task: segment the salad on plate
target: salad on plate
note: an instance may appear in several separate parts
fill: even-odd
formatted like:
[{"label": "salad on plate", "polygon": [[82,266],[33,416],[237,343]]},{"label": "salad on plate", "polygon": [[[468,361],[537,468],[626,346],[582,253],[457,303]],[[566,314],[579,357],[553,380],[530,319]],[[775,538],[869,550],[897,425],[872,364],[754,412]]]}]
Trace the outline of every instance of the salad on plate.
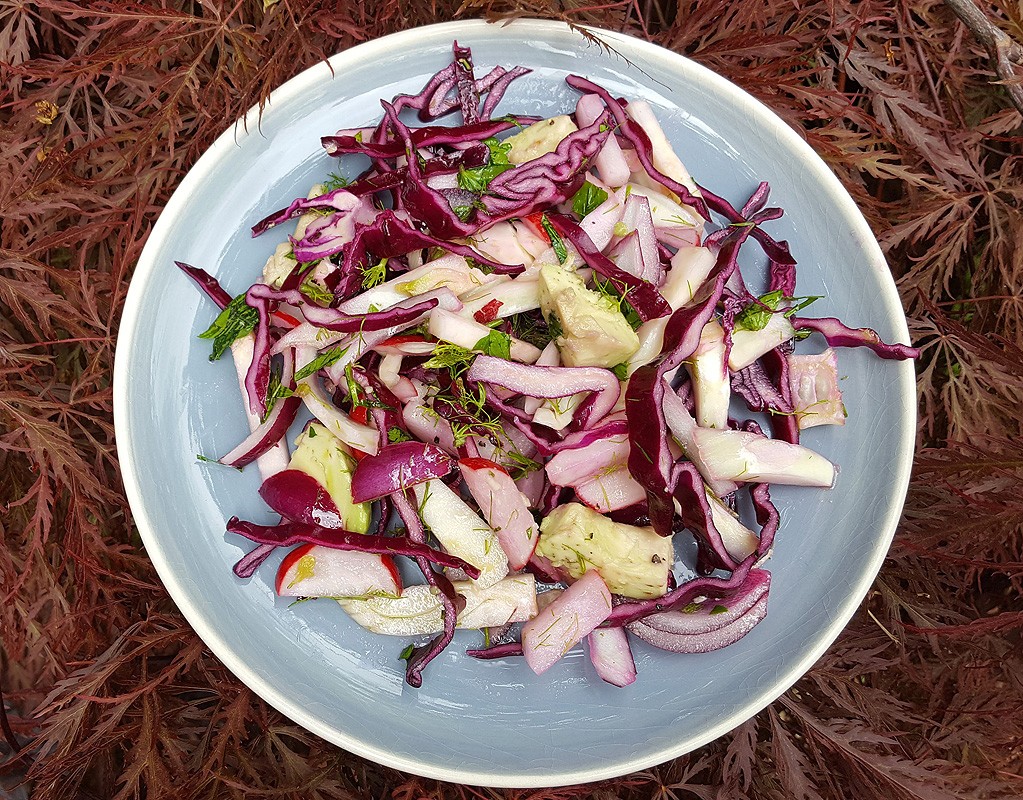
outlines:
[{"label": "salad on plate", "polygon": [[[253,236],[294,221],[295,227],[245,292],[234,297],[202,268],[178,263],[221,310],[202,338],[212,340],[213,360],[231,352],[251,433],[218,462],[239,469],[255,463],[262,480],[258,495],[281,520],[271,526],[231,517],[226,529],[257,544],[233,568],[240,578],[250,577],[276,548],[290,548],[275,577],[277,595],[294,599],[331,598],[358,624],[377,634],[403,637],[407,683],[420,686],[426,666],[452,641],[456,627],[482,631],[481,646],[467,652],[480,659],[522,658],[539,675],[582,642],[599,677],[622,687],[636,680],[632,637],[677,654],[704,652],[733,644],[767,616],[771,577],[765,566],[780,519],[769,492],[772,483],[830,488],[838,471],[830,459],[799,443],[802,429],[845,423],[835,347],[863,346],[884,358],[913,358],[915,349],[882,342],[874,331],[805,313],[815,298],[798,296],[795,259],[764,227],[781,215],[763,182],[739,209],[693,180],[643,99],[620,99],[580,75],[565,78],[579,98],[564,114],[544,119],[496,111],[510,83],[530,70],[497,66],[478,77],[470,50],[455,43],[453,60],[417,93],[383,101],[380,121],[323,136],[322,146],[342,164],[324,183],[253,225]],[[754,295],[738,267],[739,249],[756,248],[768,291]],[[821,352],[797,352],[797,343],[816,332],[829,345]]]}]

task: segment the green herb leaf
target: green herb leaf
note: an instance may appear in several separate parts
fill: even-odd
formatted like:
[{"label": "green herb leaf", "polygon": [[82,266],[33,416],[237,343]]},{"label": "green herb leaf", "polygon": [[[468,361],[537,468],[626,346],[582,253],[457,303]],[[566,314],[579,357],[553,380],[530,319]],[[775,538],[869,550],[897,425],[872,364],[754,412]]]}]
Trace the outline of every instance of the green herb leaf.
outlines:
[{"label": "green herb leaf", "polygon": [[348,186],[350,182],[348,179],[338,173],[331,172],[327,181],[324,182],[324,194]]},{"label": "green herb leaf", "polygon": [[551,313],[546,319],[550,336],[553,341],[564,335],[563,326],[559,317],[555,313]]},{"label": "green herb leaf", "polygon": [[623,315],[634,331],[638,329],[642,324],[642,320],[631,305],[627,300],[625,295],[620,294],[617,289],[609,279],[602,281],[599,277],[594,277],[594,286],[598,292],[613,303]]},{"label": "green herb leaf", "polygon": [[258,323],[259,319],[258,310],[247,305],[244,294],[236,297],[221,312],[207,330],[198,335],[200,339],[213,339],[213,347],[210,361],[217,361],[235,340],[252,332]]},{"label": "green herb leaf", "polygon": [[796,304],[785,311],[785,317],[790,318],[803,309],[810,305],[817,300],[822,299],[824,296],[806,296],[808,297],[796,298],[788,298]]},{"label": "green herb leaf", "polygon": [[388,258],[383,258],[376,264],[372,266],[368,265],[362,268],[362,288],[367,289],[372,288],[382,283],[386,280],[386,269]]},{"label": "green herb leaf", "polygon": [[628,362],[623,362],[612,367],[611,370],[620,381],[625,381],[628,377]]},{"label": "green herb leaf", "polygon": [[728,608],[721,605],[717,605],[711,610],[710,615],[715,615],[728,612]]},{"label": "green herb leaf", "polygon": [[295,392],[281,383],[280,373],[276,370],[271,373],[266,400],[266,412],[263,417],[264,422],[268,418],[276,403],[281,399],[293,396]]},{"label": "green herb leaf", "polygon": [[400,428],[395,426],[388,429],[388,443],[398,443],[412,440],[412,437]]},{"label": "green herb leaf", "polygon": [[436,346],[430,359],[423,363],[423,367],[427,369],[442,369],[447,368],[452,371],[452,375],[456,376],[467,369],[469,364],[475,356],[474,352],[460,346],[446,343],[441,343]]},{"label": "green herb leaf", "polygon": [[321,306],[327,306],[334,300],[334,294],[310,278],[308,278],[299,287],[300,292],[311,301]]},{"label": "green herb leaf", "polygon": [[510,336],[500,331],[492,330],[474,345],[473,350],[481,352],[487,355],[505,359],[510,359],[511,340]]},{"label": "green herb leaf", "polygon": [[572,209],[579,218],[583,218],[604,202],[605,202],[608,196],[606,191],[586,180],[582,186],[572,198]]},{"label": "green herb leaf", "polygon": [[550,239],[551,245],[560,264],[564,264],[568,258],[568,254],[567,249],[563,241],[545,214],[541,214],[541,225],[544,231]]},{"label": "green herb leaf", "polygon": [[315,358],[296,372],[295,377],[296,381],[302,380],[314,374],[320,370],[330,366],[338,362],[347,352],[349,348],[345,347],[336,346],[323,351]]},{"label": "green herb leaf", "polygon": [[778,307],[784,296],[781,290],[767,293],[749,305],[735,317],[735,324],[747,330],[754,331],[759,331],[764,329],[770,320],[771,316]]},{"label": "green herb leaf", "polygon": [[460,167],[457,179],[459,188],[479,194],[486,192],[491,181],[502,173],[514,167],[508,160],[507,154],[512,145],[501,142],[495,138],[489,138],[484,140],[489,150],[489,157],[488,162],[485,166],[469,169]]}]

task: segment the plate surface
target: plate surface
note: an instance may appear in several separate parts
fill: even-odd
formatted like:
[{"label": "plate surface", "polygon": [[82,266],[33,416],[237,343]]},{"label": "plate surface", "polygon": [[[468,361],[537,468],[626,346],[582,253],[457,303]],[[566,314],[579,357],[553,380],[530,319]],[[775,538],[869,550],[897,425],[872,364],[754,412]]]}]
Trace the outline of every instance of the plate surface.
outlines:
[{"label": "plate surface", "polygon": [[234,294],[250,285],[284,231],[250,239],[249,226],[337,168],[319,147],[320,135],[378,120],[380,98],[417,90],[449,60],[452,39],[472,47],[477,67],[526,65],[535,71],[512,85],[499,110],[549,115],[574,109],[574,94],[562,81],[571,71],[584,74],[620,96],[647,98],[694,177],[739,206],[761,180],[771,181],[772,203],[787,213],[768,230],[790,241],[799,266],[799,293],[826,296],[811,309],[814,316],[837,315],[852,326],[872,326],[887,340],[909,341],[905,320],[888,268],[866,223],[835,177],[805,143],[766,108],[724,79],[677,55],[616,33],[599,33],[618,53],[610,53],[560,24],[523,20],[501,27],[471,20],[408,31],[356,47],[302,73],[274,93],[260,120],[255,110],[220,137],[180,184],[147,242],[127,297],[115,365],[115,423],[125,488],[146,548],[173,599],[207,645],[247,685],[294,721],[341,747],[383,764],[425,776],[478,785],[549,786],[614,777],[681,755],[725,733],[771,702],[804,673],[835,639],[867,591],[888,549],[903,504],[912,457],[915,400],[912,364],[880,360],[862,349],[839,352],[849,422],[844,428],[813,428],[803,440],[841,465],[834,490],[775,489],[783,521],[769,565],[773,578],[769,614],[745,639],[723,651],[678,657],[635,642],[639,679],[623,690],[599,682],[580,647],[539,679],[520,660],[480,663],[463,655],[480,637],[464,631],[428,669],[419,691],[403,684],[402,641],[364,633],[329,602],[288,605],[271,588],[279,555],[248,581],[237,580],[230,571],[245,543],[223,532],[228,516],[270,520],[257,495],[258,474],[201,464],[195,454],[222,455],[247,433],[230,360],[210,364],[208,344],[194,338],[214,318],[212,307],[172,265],[175,259],[206,267]]}]

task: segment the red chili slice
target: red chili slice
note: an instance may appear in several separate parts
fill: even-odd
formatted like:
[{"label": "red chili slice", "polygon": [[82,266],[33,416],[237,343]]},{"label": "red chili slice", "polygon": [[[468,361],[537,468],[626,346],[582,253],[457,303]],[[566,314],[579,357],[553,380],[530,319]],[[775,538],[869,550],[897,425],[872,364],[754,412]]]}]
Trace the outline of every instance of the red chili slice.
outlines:
[{"label": "red chili slice", "polygon": [[474,319],[478,322],[484,324],[491,322],[497,319],[499,311],[503,303],[497,299],[493,299],[484,305],[484,306],[474,313]]},{"label": "red chili slice", "polygon": [[505,467],[491,460],[480,457],[467,457],[459,460],[459,464],[473,470],[486,469],[495,469],[507,474],[509,474]]}]

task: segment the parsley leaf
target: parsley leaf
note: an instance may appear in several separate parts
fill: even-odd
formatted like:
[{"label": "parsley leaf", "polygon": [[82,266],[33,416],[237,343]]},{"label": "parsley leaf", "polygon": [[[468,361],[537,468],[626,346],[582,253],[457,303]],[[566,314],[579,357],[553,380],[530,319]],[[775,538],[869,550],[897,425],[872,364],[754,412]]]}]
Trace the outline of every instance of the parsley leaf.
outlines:
[{"label": "parsley leaf", "polygon": [[545,214],[541,215],[541,225],[550,240],[551,245],[560,264],[564,264],[568,258],[568,252],[562,239],[553,226]]},{"label": "parsley leaf", "polygon": [[295,377],[296,381],[302,380],[314,374],[320,370],[330,366],[338,362],[347,352],[349,348],[345,347],[336,346],[323,351],[315,358],[296,372]]},{"label": "parsley leaf", "polygon": [[499,141],[493,137],[483,140],[489,150],[488,162],[485,166],[469,169],[460,166],[457,178],[459,188],[479,194],[485,193],[491,181],[502,173],[514,167],[508,160],[507,153],[512,146]]},{"label": "parsley leaf", "polygon": [[492,330],[475,344],[473,348],[474,351],[479,351],[487,355],[505,359],[510,359],[511,338],[509,335],[497,330]]},{"label": "parsley leaf", "polygon": [[215,361],[221,358],[223,354],[235,340],[253,331],[258,323],[259,317],[257,310],[247,305],[244,294],[233,298],[227,306],[218,316],[207,330],[198,335],[200,339],[213,339],[213,349],[209,361]]},{"label": "parsley leaf", "polygon": [[735,324],[747,330],[754,331],[759,331],[765,328],[774,312],[778,307],[783,298],[783,293],[780,289],[760,297],[758,301],[752,303],[735,317]]},{"label": "parsley leaf", "polygon": [[266,399],[266,412],[263,417],[263,422],[267,419],[275,405],[279,400],[293,396],[295,392],[286,386],[282,384],[279,371],[275,370],[271,374]]},{"label": "parsley leaf", "polygon": [[572,198],[572,209],[578,217],[583,218],[608,199],[607,198],[607,192],[589,181],[585,181],[582,186]]},{"label": "parsley leaf", "polygon": [[400,428],[395,426],[388,429],[388,443],[398,443],[412,440],[412,437]]}]

